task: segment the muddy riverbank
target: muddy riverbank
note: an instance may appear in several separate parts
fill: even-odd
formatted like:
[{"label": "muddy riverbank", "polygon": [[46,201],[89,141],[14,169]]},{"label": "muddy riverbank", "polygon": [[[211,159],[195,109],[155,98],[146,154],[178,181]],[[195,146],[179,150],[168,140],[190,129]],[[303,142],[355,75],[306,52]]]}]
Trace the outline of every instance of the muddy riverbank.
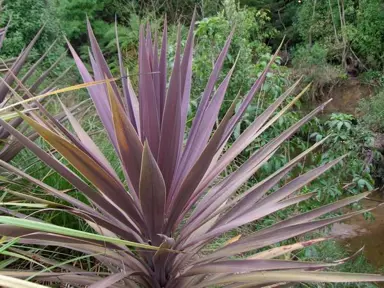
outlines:
[{"label": "muddy riverbank", "polygon": [[[361,215],[354,217],[345,222],[334,225],[329,233],[333,237],[339,240],[344,245],[346,249],[352,253],[364,247],[363,252],[367,260],[381,272],[384,273],[384,205],[377,206],[381,203],[380,202],[369,200],[363,200],[362,204],[364,208],[377,207],[371,212],[376,220],[372,221],[367,220]],[[372,194],[372,198],[380,201],[384,201],[383,192]]]}]

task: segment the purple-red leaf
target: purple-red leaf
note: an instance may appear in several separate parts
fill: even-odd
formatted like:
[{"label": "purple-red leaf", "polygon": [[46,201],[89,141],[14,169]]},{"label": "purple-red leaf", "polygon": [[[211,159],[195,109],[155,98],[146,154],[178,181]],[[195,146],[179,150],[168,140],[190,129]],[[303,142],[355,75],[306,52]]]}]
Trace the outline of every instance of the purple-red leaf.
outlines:
[{"label": "purple-red leaf", "polygon": [[140,199],[145,221],[150,234],[149,236],[154,245],[160,245],[161,239],[159,235],[162,231],[164,222],[166,189],[165,183],[160,170],[150,150],[147,142],[145,142],[143,151],[140,181]]},{"label": "purple-red leaf", "polygon": [[144,30],[141,26],[140,33],[139,64],[139,87],[140,119],[141,135],[142,141],[147,140],[153,154],[155,158],[157,158],[160,138],[160,115],[158,107],[155,105],[156,101],[156,95],[154,89],[154,85],[150,63],[150,57],[148,53],[147,45],[144,36]]}]

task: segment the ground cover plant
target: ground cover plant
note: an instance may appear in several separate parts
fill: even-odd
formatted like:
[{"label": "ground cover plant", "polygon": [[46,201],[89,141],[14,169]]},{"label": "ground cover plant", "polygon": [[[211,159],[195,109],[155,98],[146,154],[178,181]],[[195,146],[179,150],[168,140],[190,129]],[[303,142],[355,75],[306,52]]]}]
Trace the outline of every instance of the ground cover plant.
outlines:
[{"label": "ground cover plant", "polygon": [[[323,173],[335,167],[344,157],[339,158],[291,179],[286,179],[287,174],[309,153],[321,145],[324,140],[317,143],[259,182],[243,193],[236,193],[274,154],[282,143],[324,108],[325,102],[272,140],[259,147],[237,170],[224,174],[225,169],[239,154],[283,115],[301,96],[305,90],[285,104],[286,99],[294,93],[300,81],[289,88],[270,106],[262,113],[229,145],[231,135],[255,95],[261,88],[276,54],[244,97],[237,96],[223,117],[219,118],[220,109],[236,63],[221,82],[217,81],[233,36],[233,30],[216,60],[201,98],[190,130],[185,129],[192,84],[192,63],[194,47],[194,19],[182,52],[180,35],[177,42],[173,66],[167,68],[167,25],[165,21],[162,37],[152,36],[150,28],[141,27],[139,49],[139,87],[137,95],[132,86],[119,53],[121,88],[111,73],[88,22],[92,75],[69,43],[69,48],[96,108],[102,123],[121,163],[124,179],[120,178],[97,146],[69,110],[63,104],[63,109],[72,127],[68,129],[52,116],[35,118],[28,112],[19,114],[56,152],[47,153],[5,121],[0,120],[2,127],[46,164],[61,175],[88,199],[84,202],[49,186],[4,161],[0,161],[0,165],[13,174],[26,179],[61,203],[7,189],[15,197],[27,200],[26,205],[34,203],[43,205],[41,211],[55,209],[77,216],[93,229],[94,233],[71,229],[46,223],[34,215],[26,215],[15,209],[0,209],[11,216],[0,216],[0,234],[4,235],[5,249],[15,243],[60,247],[79,252],[83,255],[63,262],[37,254],[34,261],[49,266],[31,265],[32,269],[14,271],[2,270],[0,275],[47,283],[59,282],[74,286],[103,287],[263,287],[274,284],[283,285],[302,282],[335,282],[384,281],[381,275],[329,272],[323,271],[349,260],[345,259],[328,263],[293,261],[274,259],[286,253],[317,243],[325,239],[316,239],[278,247],[270,246],[367,211],[362,210],[331,218],[321,217],[366,197],[369,193],[362,193],[281,221],[243,237],[238,235],[209,253],[204,253],[203,248],[223,234],[311,198],[313,193],[300,193],[302,188]],[[101,269],[91,271],[67,263],[85,258]],[[71,167],[59,161],[63,156]],[[23,250],[18,250],[19,255],[30,255]],[[168,83],[168,70],[172,71]]]}]

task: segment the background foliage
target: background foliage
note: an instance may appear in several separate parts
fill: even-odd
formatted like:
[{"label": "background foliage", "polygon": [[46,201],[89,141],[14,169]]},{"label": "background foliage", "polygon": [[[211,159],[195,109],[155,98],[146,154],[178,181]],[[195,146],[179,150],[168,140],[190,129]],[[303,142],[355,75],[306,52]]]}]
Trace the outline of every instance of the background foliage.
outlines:
[{"label": "background foliage", "polygon": [[[85,16],[89,18],[106,57],[110,59],[112,71],[117,72],[115,35],[114,26],[117,17],[119,39],[125,64],[131,74],[138,74],[137,49],[139,25],[150,20],[153,30],[160,31],[164,13],[168,16],[170,28],[169,43],[169,65],[174,57],[177,26],[180,22],[182,33],[182,43],[184,47],[187,30],[184,24],[188,22],[195,6],[198,14],[198,22],[195,30],[196,44],[193,66],[193,87],[189,118],[193,116],[214,61],[231,29],[236,25],[236,32],[221,75],[221,80],[236,62],[236,68],[223,105],[223,112],[228,109],[230,101],[239,93],[243,95],[265,67],[284,36],[285,40],[280,56],[274,63],[260,94],[247,110],[243,121],[237,126],[230,144],[247,128],[254,118],[278,97],[286,87],[303,74],[306,83],[313,82],[311,92],[298,103],[293,110],[286,114],[247,150],[236,159],[236,165],[229,168],[235,170],[262,144],[272,139],[301,117],[303,113],[319,101],[326,100],[334,87],[356,80],[373,88],[375,96],[361,100],[358,111],[353,115],[346,113],[326,113],[306,125],[279,149],[276,154],[250,181],[250,186],[282,166],[310,145],[329,135],[326,145],[321,151],[316,151],[297,169],[292,172],[293,177],[347,153],[348,157],[342,161],[345,169],[333,169],[307,187],[303,188],[303,193],[318,192],[315,199],[286,211],[278,217],[284,218],[298,210],[302,212],[350,195],[354,195],[375,188],[375,178],[382,172],[381,152],[371,147],[377,134],[384,133],[383,121],[384,95],[383,83],[384,61],[383,55],[384,45],[384,3],[380,0],[301,0],[280,1],[266,0],[231,0],[215,1],[211,0],[165,1],[115,0],[6,0],[1,18],[2,27],[11,19],[9,30],[2,51],[2,58],[17,56],[45,23],[44,31],[31,55],[31,63],[57,39],[57,44],[45,61],[46,66],[52,64],[65,50],[64,34],[82,56],[88,54]],[[24,151],[15,161],[16,166],[23,167],[30,161],[27,169],[44,178],[47,182],[61,190],[69,187],[60,177],[35,162],[28,151]],[[98,119],[91,115],[83,118],[88,131],[93,131],[99,142],[103,137]],[[50,213],[48,217],[54,223],[73,227],[85,223],[73,223],[73,218],[56,213]],[[57,74],[73,64],[68,56],[56,69]],[[102,150],[111,159],[117,159],[107,144]],[[137,78],[132,84],[137,88]],[[276,220],[267,217],[266,222]]]},{"label": "background foliage", "polygon": [[[282,50],[288,53],[277,60],[268,76],[258,100],[251,104],[246,113],[245,120],[237,126],[233,140],[245,129],[260,112],[272,102],[297,75],[304,74],[306,81],[314,81],[312,95],[322,98],[329,84],[333,85],[349,77],[342,64],[344,38],[347,43],[348,55],[354,52],[370,75],[380,75],[373,70],[382,67],[382,55],[366,52],[373,50],[372,46],[382,45],[380,26],[383,22],[382,16],[377,15],[382,3],[378,1],[343,1],[345,13],[340,15],[340,0],[318,1],[280,1],[258,0],[238,2],[234,0],[186,2],[182,5],[176,1],[165,1],[163,6],[156,2],[115,0],[82,0],[70,1],[17,0],[5,2],[6,8],[2,20],[5,24],[12,14],[12,21],[3,52],[8,56],[16,55],[44,23],[47,23],[44,32],[35,49],[35,55],[41,54],[57,37],[59,44],[51,59],[64,50],[62,32],[84,56],[87,52],[85,16],[91,20],[96,35],[108,56],[116,53],[114,25],[116,15],[118,22],[118,32],[125,63],[131,73],[137,73],[137,44],[139,24],[150,20],[154,29],[160,29],[163,13],[170,14],[169,56],[171,65],[178,22],[185,23],[196,5],[199,17],[196,30],[196,49],[193,63],[194,81],[190,111],[191,118],[210,72],[206,65],[211,66],[232,28],[236,24],[236,33],[222,72],[221,80],[237,60],[235,72],[227,94],[228,104],[238,93],[243,94],[265,67],[271,56],[271,52],[285,34],[287,38]],[[350,156],[345,161],[346,169],[328,173],[325,177],[314,182],[310,188],[318,192],[317,200],[310,205],[318,205],[374,187],[370,163],[366,164],[366,150],[374,138],[369,130],[381,122],[379,104],[384,94],[379,93],[371,100],[365,100],[361,106],[365,119],[361,125],[360,120],[345,114],[335,114],[323,117],[307,125],[277,152],[276,156],[261,169],[266,174],[255,175],[254,181],[261,179],[268,173],[282,166],[311,143],[320,140],[327,135],[331,135],[328,141],[326,152],[315,153],[297,174],[348,152]],[[287,114],[259,140],[267,142],[301,117],[298,109]],[[247,159],[253,150],[246,151],[239,163]],[[112,70],[117,72],[117,62],[112,62]],[[307,107],[309,103],[298,104],[297,108]],[[186,29],[182,26],[183,36],[185,40]],[[229,105],[223,104],[223,111],[227,109]],[[378,109],[368,109],[372,105]],[[262,143],[254,143],[255,148]]]}]

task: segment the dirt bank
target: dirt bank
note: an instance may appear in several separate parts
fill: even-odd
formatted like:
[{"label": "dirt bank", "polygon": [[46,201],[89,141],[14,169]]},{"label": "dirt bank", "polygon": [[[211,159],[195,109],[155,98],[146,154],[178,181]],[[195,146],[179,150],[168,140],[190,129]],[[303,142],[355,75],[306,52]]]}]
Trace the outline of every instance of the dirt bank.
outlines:
[{"label": "dirt bank", "polygon": [[357,78],[350,78],[346,80],[341,82],[330,88],[327,94],[326,98],[333,98],[332,102],[328,104],[325,110],[325,113],[332,113],[337,112],[351,114],[357,116],[357,109],[359,101],[362,99],[370,97],[374,91],[373,87],[370,85],[361,83]]}]

